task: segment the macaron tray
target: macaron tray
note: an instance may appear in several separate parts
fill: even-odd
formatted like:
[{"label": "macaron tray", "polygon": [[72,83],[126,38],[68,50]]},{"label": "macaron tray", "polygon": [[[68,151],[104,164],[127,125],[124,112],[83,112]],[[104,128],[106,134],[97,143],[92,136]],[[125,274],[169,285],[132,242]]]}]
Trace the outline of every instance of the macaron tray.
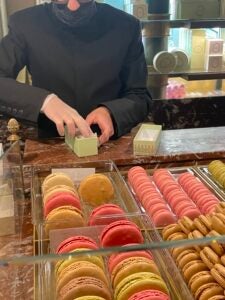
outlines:
[{"label": "macaron tray", "polygon": [[[110,223],[106,225],[98,225],[90,227],[60,229],[50,231],[49,238],[48,253],[53,253],[58,256],[54,261],[46,260],[46,262],[36,265],[35,272],[35,299],[51,300],[60,299],[68,300],[77,299],[81,296],[95,296],[95,298],[80,298],[84,300],[102,300],[102,298],[108,300],[135,300],[137,296],[133,297],[139,292],[148,291],[148,296],[157,297],[151,299],[174,300],[193,300],[191,295],[181,276],[177,270],[176,266],[170,257],[162,257],[166,251],[161,249],[154,250],[146,250],[143,243],[152,243],[147,229],[149,219],[146,215],[139,213],[126,215],[124,220],[114,221],[110,217]],[[101,284],[101,291],[97,290],[96,286]],[[132,281],[132,285],[128,284]]]},{"label": "macaron tray", "polygon": [[184,216],[187,216],[191,219],[193,219],[201,214],[207,214],[213,211],[217,204],[225,199],[218,190],[193,167],[185,167],[162,169],[146,170],[138,165],[128,170],[125,180],[127,183],[142,212],[148,214],[155,227],[160,228],[173,223]]},{"label": "macaron tray", "polygon": [[141,212],[137,204],[114,163],[111,161],[99,161],[95,162],[78,164],[75,163],[66,167],[50,166],[52,167],[44,166],[33,169],[32,184],[32,211],[33,223],[36,229],[38,240],[48,239],[48,234],[50,230],[72,227],[77,227],[92,226],[101,222],[102,215],[119,215],[127,213]]},{"label": "macaron tray", "polygon": [[223,160],[212,160],[209,165],[197,166],[196,168],[199,173],[199,176],[203,177],[206,181],[208,181],[211,186],[221,194],[225,202],[225,164],[221,161]]}]

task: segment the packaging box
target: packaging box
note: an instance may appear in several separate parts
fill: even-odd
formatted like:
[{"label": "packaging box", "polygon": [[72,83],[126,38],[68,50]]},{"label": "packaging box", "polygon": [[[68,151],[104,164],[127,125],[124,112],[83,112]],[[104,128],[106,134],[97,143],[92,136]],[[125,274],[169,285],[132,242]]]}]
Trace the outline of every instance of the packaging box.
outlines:
[{"label": "packaging box", "polygon": [[204,29],[194,29],[196,30],[192,30],[192,37],[191,41],[192,46],[191,61],[190,66],[192,70],[203,70],[205,65],[205,55],[206,33]]},{"label": "packaging box", "polygon": [[86,156],[97,155],[98,153],[98,139],[96,134],[94,135],[86,138],[81,136],[76,137],[75,136],[73,149],[75,153],[78,157],[82,157]]},{"label": "packaging box", "polygon": [[124,5],[131,4],[146,4],[146,1],[144,0],[124,0]]},{"label": "packaging box", "polygon": [[95,134],[89,137],[84,137],[80,135],[78,135],[74,137],[70,137],[67,132],[67,130],[65,127],[65,143],[70,147],[72,151],[74,151],[77,156],[80,157],[96,155],[98,154],[98,141],[97,134]]},{"label": "packaging box", "polygon": [[214,18],[219,18],[220,16],[220,0],[172,0],[171,3],[171,7],[172,19],[195,19]]},{"label": "packaging box", "polygon": [[147,19],[148,17],[148,5],[145,3],[141,4],[126,4],[124,7],[125,11],[130,14],[134,15],[136,18],[141,19]]},{"label": "packaging box", "polygon": [[206,55],[223,55],[223,48],[224,40],[222,39],[206,39]]},{"label": "packaging box", "polygon": [[208,56],[205,61],[205,70],[212,72],[222,71],[220,70],[222,70],[223,60],[223,56],[221,55],[216,55],[218,56],[212,55],[214,56]]},{"label": "packaging box", "polygon": [[134,136],[133,145],[133,151],[134,155],[152,155],[156,154],[160,141],[160,139],[162,127],[161,125],[143,124],[142,124],[135,137]]}]

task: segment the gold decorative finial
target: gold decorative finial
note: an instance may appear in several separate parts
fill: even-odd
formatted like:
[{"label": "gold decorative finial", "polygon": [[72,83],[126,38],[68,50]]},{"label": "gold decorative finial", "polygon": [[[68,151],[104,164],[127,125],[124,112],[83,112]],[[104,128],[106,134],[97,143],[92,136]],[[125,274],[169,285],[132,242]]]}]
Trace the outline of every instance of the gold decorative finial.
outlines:
[{"label": "gold decorative finial", "polygon": [[7,139],[7,140],[12,142],[17,141],[21,138],[17,135],[19,128],[19,124],[17,120],[13,118],[11,118],[8,123],[7,126],[8,131],[10,132],[10,136]]}]

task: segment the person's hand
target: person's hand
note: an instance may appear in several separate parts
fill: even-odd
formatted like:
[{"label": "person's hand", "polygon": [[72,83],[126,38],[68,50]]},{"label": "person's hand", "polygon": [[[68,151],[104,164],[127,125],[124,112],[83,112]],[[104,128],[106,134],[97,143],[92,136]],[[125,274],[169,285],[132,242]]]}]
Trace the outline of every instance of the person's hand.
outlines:
[{"label": "person's hand", "polygon": [[57,130],[60,136],[62,136],[65,134],[64,130],[64,126],[66,125],[68,130],[68,134],[71,136],[75,136],[76,128],[78,128],[82,136],[87,137],[92,135],[93,133],[90,127],[86,121],[81,117],[77,111],[65,103],[59,98],[55,95],[49,99],[49,101],[44,102],[43,107],[42,105],[41,112],[43,113],[51,120],[56,124]]},{"label": "person's hand", "polygon": [[112,120],[110,114],[109,110],[105,107],[98,107],[98,108],[92,111],[86,118],[86,120],[89,125],[96,124],[98,125],[101,131],[101,136],[100,134],[99,141],[100,145],[108,141],[110,137],[114,134],[114,129]]}]

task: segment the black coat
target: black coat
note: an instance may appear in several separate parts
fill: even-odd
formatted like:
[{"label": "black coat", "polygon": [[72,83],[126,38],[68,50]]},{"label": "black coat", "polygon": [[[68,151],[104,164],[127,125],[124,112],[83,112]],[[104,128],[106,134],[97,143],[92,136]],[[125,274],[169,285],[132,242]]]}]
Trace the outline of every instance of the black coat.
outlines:
[{"label": "black coat", "polygon": [[[71,29],[59,21],[52,12],[52,4],[44,4],[20,11],[11,16],[9,23],[9,34],[1,40],[0,47],[0,111],[18,118],[38,123],[40,129],[44,129],[49,135],[56,135],[55,125],[43,115],[39,113],[44,100],[49,93],[56,93],[61,99],[74,108],[84,117],[99,105],[105,105],[111,112],[115,127],[117,137],[129,132],[135,125],[144,120],[148,113],[150,96],[146,88],[147,71],[144,55],[139,21],[132,16],[105,4],[97,4],[97,12],[88,25],[78,29]],[[32,86],[15,82],[18,72],[26,65],[32,77]]]}]

